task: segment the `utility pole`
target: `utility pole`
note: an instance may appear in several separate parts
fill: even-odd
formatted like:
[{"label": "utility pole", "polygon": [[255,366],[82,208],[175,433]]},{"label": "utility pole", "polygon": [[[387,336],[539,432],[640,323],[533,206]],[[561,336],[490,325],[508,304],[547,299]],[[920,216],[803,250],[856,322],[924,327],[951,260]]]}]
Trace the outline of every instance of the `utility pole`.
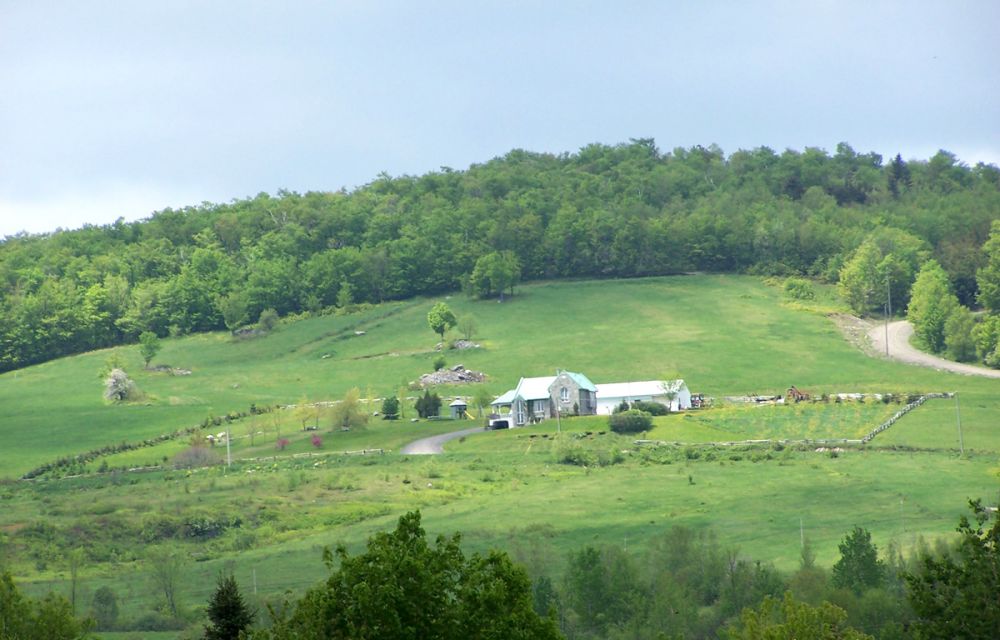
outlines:
[{"label": "utility pole", "polygon": [[960,448],[960,453],[964,458],[964,445],[961,424],[961,419],[958,392],[954,393],[956,408],[956,414]]},{"label": "utility pole", "polygon": [[886,356],[889,357],[889,334],[888,327],[890,319],[892,315],[890,283],[888,273],[886,276],[886,291],[887,295],[885,329],[885,344]]}]

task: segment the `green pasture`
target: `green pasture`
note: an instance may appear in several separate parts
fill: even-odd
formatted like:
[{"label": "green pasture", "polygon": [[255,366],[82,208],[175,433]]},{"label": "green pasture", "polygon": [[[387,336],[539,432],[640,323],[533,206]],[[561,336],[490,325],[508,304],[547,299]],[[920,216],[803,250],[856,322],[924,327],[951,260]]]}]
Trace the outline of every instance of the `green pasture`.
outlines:
[{"label": "green pasture", "polygon": [[[605,416],[566,418],[521,429],[481,433],[450,442],[443,456],[401,456],[398,450],[412,439],[467,427],[470,422],[414,421],[411,402],[402,421],[372,419],[364,430],[332,431],[328,410],[310,418],[293,406],[207,427],[157,445],[102,457],[86,464],[80,477],[12,480],[37,465],[106,445],[145,439],[199,425],[207,418],[264,407],[336,400],[357,386],[368,409],[432,368],[437,338],[425,324],[430,299],[391,303],[354,315],[317,317],[284,324],[272,335],[240,342],[220,333],[168,339],[154,362],[192,370],[188,376],[143,371],[137,348],[118,350],[146,399],[118,407],[102,401],[99,373],[111,352],[90,353],[0,375],[0,478],[0,554],[29,592],[67,591],[66,550],[84,547],[83,600],[104,584],[117,591],[123,610],[137,615],[159,604],[147,564],[152,547],[176,547],[186,559],[182,600],[189,609],[204,605],[219,570],[232,567],[246,592],[256,579],[259,600],[300,591],[323,577],[322,548],[341,542],[356,550],[372,532],[390,528],[402,513],[419,507],[430,534],[462,532],[468,550],[504,547],[536,573],[559,574],[567,553],[586,544],[618,544],[638,553],[670,526],[710,527],[723,543],[786,570],[797,566],[800,529],[812,540],[821,564],[833,563],[840,539],[855,525],[868,528],[881,549],[892,541],[904,548],[951,533],[968,497],[995,503],[1000,494],[1000,382],[908,366],[867,356],[846,342],[826,313],[833,309],[829,290],[820,287],[821,302],[805,306],[784,302],[780,289],[750,277],[705,275],[637,280],[542,283],[523,286],[504,304],[455,296],[447,300],[458,315],[475,315],[479,349],[443,352],[447,362],[488,373],[487,389],[498,395],[524,376],[547,375],[559,367],[585,372],[594,382],[683,377],[691,389],[717,398],[713,409],[658,417],[649,433],[623,437],[609,432]],[[781,394],[792,384],[813,394],[958,391],[965,456],[959,456],[956,403],[952,399],[928,401],[865,447],[832,452],[797,446],[711,446],[710,442],[860,438],[901,406],[870,401],[753,406],[722,402],[725,395]],[[195,439],[229,430],[233,465],[174,471],[168,463]],[[473,392],[469,386],[438,389],[444,397]],[[662,446],[636,445],[637,439],[681,444]],[[160,470],[130,473],[121,468],[159,466]],[[204,522],[219,527],[209,535],[197,534]],[[217,444],[209,449],[223,461],[226,446]],[[383,454],[346,455],[364,449],[383,449]],[[290,441],[283,451],[275,447],[279,436]]]},{"label": "green pasture", "polygon": [[[4,488],[4,530],[39,528],[31,535],[10,536],[8,546],[18,575],[31,576],[31,590],[66,589],[66,569],[59,547],[81,545],[91,554],[81,580],[90,594],[103,584],[113,587],[128,611],[151,610],[159,601],[145,560],[150,546],[175,545],[188,557],[182,597],[188,608],[204,604],[219,570],[232,567],[247,590],[254,572],[260,597],[301,590],[325,575],[320,558],[323,547],[344,543],[356,551],[373,531],[390,528],[401,513],[420,507],[430,534],[462,532],[468,551],[500,546],[531,565],[532,571],[559,575],[567,552],[587,544],[626,546],[637,554],[671,526],[710,527],[724,545],[787,570],[797,565],[800,526],[813,543],[823,565],[835,561],[837,543],[853,525],[868,527],[881,549],[892,542],[909,551],[916,543],[951,534],[969,496],[995,500],[1000,483],[1000,456],[976,452],[961,458],[952,451],[845,450],[834,456],[827,452],[773,448],[635,447],[631,438],[597,430],[595,419],[567,419],[558,427],[549,423],[530,428],[475,434],[450,444],[444,456],[330,456],[235,463],[232,468],[89,476]],[[155,534],[165,523],[205,518],[241,519],[241,525],[206,540],[157,539]],[[627,452],[617,465],[583,467],[558,463],[559,453],[567,445]],[[905,432],[905,419],[893,428]]]},{"label": "green pasture", "polygon": [[[968,378],[869,358],[845,342],[824,312],[831,308],[821,287],[823,302],[808,308],[783,302],[781,290],[751,277],[708,275],[647,279],[540,283],[520,287],[516,296],[501,304],[455,296],[446,299],[459,316],[474,315],[479,327],[474,338],[483,348],[443,352],[449,366],[459,364],[488,373],[487,387],[497,394],[514,385],[521,375],[546,375],[559,368],[583,371],[596,382],[683,376],[693,390],[717,396],[750,393],[781,393],[792,384],[815,393],[861,391],[960,391],[982,398],[987,411],[969,414],[970,430],[1000,408],[997,381]],[[207,417],[259,406],[338,399],[351,387],[361,388],[362,396],[383,397],[430,370],[437,338],[426,325],[426,313],[434,300],[420,299],[383,305],[354,315],[316,317],[282,325],[278,331],[262,338],[236,341],[223,332],[167,340],[154,362],[192,370],[188,377],[143,371],[137,347],[117,349],[147,400],[117,407],[102,400],[99,373],[111,352],[94,352],[0,375],[0,432],[6,444],[0,460],[0,477],[12,477],[58,457],[117,442],[139,440],[199,424]],[[467,393],[467,387],[442,388],[442,393]]]}]

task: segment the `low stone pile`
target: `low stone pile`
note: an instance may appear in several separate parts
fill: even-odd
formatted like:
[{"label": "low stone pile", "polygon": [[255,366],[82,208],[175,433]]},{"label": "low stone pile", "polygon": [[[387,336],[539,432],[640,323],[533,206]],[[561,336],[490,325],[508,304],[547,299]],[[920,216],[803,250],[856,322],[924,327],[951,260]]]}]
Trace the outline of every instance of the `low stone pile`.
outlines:
[{"label": "low stone pile", "polygon": [[422,388],[434,385],[449,384],[477,383],[484,382],[486,378],[484,373],[466,369],[463,365],[459,364],[449,368],[422,375],[419,380],[419,384]]}]

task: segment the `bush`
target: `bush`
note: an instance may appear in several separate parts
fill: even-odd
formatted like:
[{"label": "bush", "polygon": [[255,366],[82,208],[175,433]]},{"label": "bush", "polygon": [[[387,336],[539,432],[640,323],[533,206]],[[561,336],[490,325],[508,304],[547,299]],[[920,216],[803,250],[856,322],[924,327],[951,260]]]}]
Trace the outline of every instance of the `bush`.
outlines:
[{"label": "bush", "polygon": [[183,630],[185,626],[185,622],[178,618],[173,618],[158,612],[150,612],[139,617],[127,626],[127,630],[138,631],[179,631]]},{"label": "bush", "polygon": [[632,404],[632,408],[648,413],[652,416],[658,416],[667,415],[670,411],[669,407],[658,402],[650,401],[638,401]]},{"label": "bush", "polygon": [[381,408],[381,413],[384,420],[396,420],[399,416],[399,400],[395,396],[391,396],[384,399]]},{"label": "bush", "polygon": [[435,371],[437,371],[445,367],[446,361],[443,356],[438,356],[433,362],[433,367]]},{"label": "bush", "polygon": [[138,392],[135,384],[128,376],[125,371],[119,368],[115,368],[110,371],[105,381],[105,390],[104,397],[108,400],[115,402],[121,402],[131,400],[136,400],[138,397]]},{"label": "bush", "polygon": [[180,469],[185,469],[210,466],[217,464],[221,461],[220,457],[215,451],[203,446],[193,446],[173,456],[173,463],[174,467]]},{"label": "bush", "polygon": [[609,418],[609,428],[617,433],[637,433],[649,430],[652,425],[652,416],[647,412],[635,409],[631,409],[610,415]]},{"label": "bush", "polygon": [[437,394],[425,390],[425,394],[416,401],[415,408],[420,418],[428,418],[434,416],[438,416],[441,404],[441,399]]},{"label": "bush", "polygon": [[625,456],[621,451],[615,448],[597,447],[589,447],[581,443],[575,442],[559,445],[555,451],[555,459],[557,463],[585,467],[595,466],[599,467],[610,466],[624,462]]},{"label": "bush", "polygon": [[91,607],[91,614],[95,622],[97,629],[101,631],[109,631],[114,630],[118,620],[119,610],[116,594],[109,586],[101,586],[94,594]]},{"label": "bush", "polygon": [[277,312],[272,307],[261,311],[258,321],[258,328],[263,331],[268,332],[274,329],[278,322],[279,317]]},{"label": "bush", "polygon": [[813,285],[809,281],[802,278],[793,278],[786,279],[783,287],[784,293],[790,298],[798,300],[811,300],[815,299],[815,291]]}]

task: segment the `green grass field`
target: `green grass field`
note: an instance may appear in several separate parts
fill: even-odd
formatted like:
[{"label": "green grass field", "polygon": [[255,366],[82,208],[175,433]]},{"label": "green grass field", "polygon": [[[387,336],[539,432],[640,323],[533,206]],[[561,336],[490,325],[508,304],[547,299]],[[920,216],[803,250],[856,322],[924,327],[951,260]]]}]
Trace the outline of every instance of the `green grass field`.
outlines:
[{"label": "green grass field", "polygon": [[[634,438],[608,433],[604,417],[575,418],[514,430],[476,434],[449,444],[441,457],[401,456],[397,450],[411,439],[467,426],[459,422],[371,421],[367,429],[334,433],[321,421],[322,449],[314,449],[295,410],[276,411],[231,423],[233,468],[98,474],[102,462],[111,468],[162,464],[187,447],[187,437],[89,462],[82,477],[0,484],[0,541],[8,564],[28,591],[66,590],[65,550],[83,545],[88,558],[81,577],[85,596],[104,584],[114,587],[126,611],[149,611],[159,601],[145,564],[150,547],[178,546],[188,559],[182,599],[189,609],[204,605],[219,570],[230,565],[246,590],[255,578],[260,598],[307,587],[322,578],[321,548],[341,542],[356,550],[373,531],[389,528],[404,511],[420,507],[430,534],[462,531],[468,549],[504,548],[537,569],[558,573],[567,552],[586,544],[620,544],[638,552],[670,526],[711,527],[725,545],[738,546],[743,554],[790,570],[798,561],[800,522],[824,565],[833,563],[841,537],[855,525],[867,527],[881,549],[892,540],[904,547],[951,533],[970,496],[996,502],[1000,481],[1000,383],[871,359],[848,344],[825,314],[830,297],[812,307],[785,304],[779,290],[747,276],[691,276],[621,281],[543,283],[523,286],[508,303],[449,298],[457,314],[476,316],[480,349],[444,353],[449,363],[485,371],[496,394],[516,384],[518,376],[545,375],[560,367],[584,372],[595,382],[679,376],[708,396],[780,393],[793,384],[812,393],[959,391],[965,458],[959,456],[955,401],[930,400],[867,446],[832,455],[809,447],[707,447],[698,443],[766,439],[860,438],[899,407],[875,402],[748,407],[718,404],[714,409],[661,417],[643,438],[684,444],[659,448],[634,445]],[[240,342],[220,333],[168,340],[155,362],[193,370],[189,377],[143,372],[136,347],[120,350],[148,401],[119,407],[103,403],[98,373],[109,353],[89,353],[0,376],[0,475],[10,479],[53,459],[125,440],[131,442],[199,424],[205,417],[260,406],[335,399],[356,385],[364,396],[381,397],[431,369],[436,339],[424,319],[434,300],[414,300],[346,316],[324,316],[287,324],[269,337]],[[569,448],[615,464],[561,464]],[[340,455],[362,449],[385,449],[382,455]],[[279,432],[291,442],[283,452],[273,446]],[[208,535],[197,534],[203,521],[220,525]],[[470,392],[454,386],[439,390],[444,395]]]}]

